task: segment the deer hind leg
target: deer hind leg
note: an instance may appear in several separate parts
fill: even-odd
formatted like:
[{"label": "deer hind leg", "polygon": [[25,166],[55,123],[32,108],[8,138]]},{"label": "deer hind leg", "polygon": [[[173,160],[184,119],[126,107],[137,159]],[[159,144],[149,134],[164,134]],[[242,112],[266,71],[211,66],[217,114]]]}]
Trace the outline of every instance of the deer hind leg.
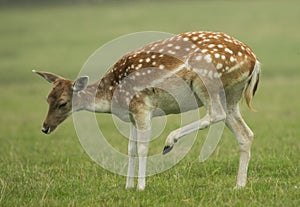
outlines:
[{"label": "deer hind leg", "polygon": [[228,111],[226,120],[226,124],[236,137],[237,140],[240,147],[240,157],[238,173],[237,179],[236,188],[240,188],[245,187],[245,186],[247,182],[247,174],[248,166],[250,158],[250,154],[251,146],[254,134],[244,121],[240,113],[238,103],[234,106],[229,108]]},{"label": "deer hind leg", "polygon": [[168,136],[166,140],[165,146],[163,150],[163,154],[165,154],[172,150],[173,147],[176,142],[185,135],[186,135],[194,131],[203,129],[211,125],[212,124],[225,120],[226,116],[226,115],[223,104],[222,103],[221,97],[219,93],[213,93],[212,95],[211,93],[209,99],[199,98],[202,100],[207,100],[202,102],[206,103],[206,115],[201,119],[197,121],[175,130],[171,132]]}]

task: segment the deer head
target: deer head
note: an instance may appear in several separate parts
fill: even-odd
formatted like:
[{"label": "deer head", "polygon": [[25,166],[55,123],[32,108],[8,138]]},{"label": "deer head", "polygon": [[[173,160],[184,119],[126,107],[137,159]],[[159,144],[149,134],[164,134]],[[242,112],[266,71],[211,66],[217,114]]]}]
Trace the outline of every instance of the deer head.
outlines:
[{"label": "deer head", "polygon": [[74,104],[73,99],[74,96],[77,96],[78,93],[86,88],[88,84],[88,77],[86,76],[80,77],[74,81],[68,80],[52,73],[36,71],[34,69],[33,72],[39,75],[49,82],[53,84],[52,90],[50,92],[47,97],[47,101],[49,105],[47,116],[43,124],[42,130],[45,134],[49,134],[55,130],[59,124],[63,122],[68,116],[72,114],[72,112],[78,110],[78,106],[71,106]]}]

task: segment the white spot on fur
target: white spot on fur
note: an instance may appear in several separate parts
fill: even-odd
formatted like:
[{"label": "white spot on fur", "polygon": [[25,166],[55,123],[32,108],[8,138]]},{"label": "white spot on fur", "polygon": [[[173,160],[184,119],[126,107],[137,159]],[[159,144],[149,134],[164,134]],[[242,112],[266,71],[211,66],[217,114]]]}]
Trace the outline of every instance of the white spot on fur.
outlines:
[{"label": "white spot on fur", "polygon": [[165,67],[164,65],[159,65],[159,69],[163,70]]},{"label": "white spot on fur", "polygon": [[209,54],[208,54],[204,56],[204,59],[208,62],[206,63],[211,63],[212,61],[211,55]]},{"label": "white spot on fur", "polygon": [[202,58],[201,54],[200,56],[199,54],[196,58],[197,61],[200,61]]},{"label": "white spot on fur", "polygon": [[198,36],[200,37],[198,38],[201,38],[205,36],[205,34],[204,33],[200,33]]},{"label": "white spot on fur", "polygon": [[232,43],[233,41],[230,39],[224,38],[225,41],[228,42]]},{"label": "white spot on fur", "polygon": [[225,48],[224,51],[228,53],[233,54],[233,51],[227,48]]},{"label": "white spot on fur", "polygon": [[219,78],[223,75],[220,73],[219,73],[215,72],[213,77],[215,78]]},{"label": "white spot on fur", "polygon": [[170,50],[167,52],[173,55],[177,53],[171,50]]},{"label": "white spot on fur", "polygon": [[223,64],[222,63],[218,63],[216,67],[217,70],[221,69],[223,66]]},{"label": "white spot on fur", "polygon": [[216,53],[214,54],[215,58],[220,58],[220,54],[218,53]]}]

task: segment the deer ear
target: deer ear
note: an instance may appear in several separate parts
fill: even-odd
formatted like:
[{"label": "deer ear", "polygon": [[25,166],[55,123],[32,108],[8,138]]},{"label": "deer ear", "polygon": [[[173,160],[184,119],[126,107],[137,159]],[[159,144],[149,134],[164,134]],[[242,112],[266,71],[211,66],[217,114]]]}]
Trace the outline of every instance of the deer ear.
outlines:
[{"label": "deer ear", "polygon": [[61,79],[61,77],[52,73],[45,72],[33,70],[31,71],[39,75],[49,82],[50,83],[54,83],[57,79]]},{"label": "deer ear", "polygon": [[78,92],[85,89],[86,88],[88,84],[89,78],[88,76],[81,76],[83,77],[79,77],[74,83],[73,86],[73,90],[74,92]]}]

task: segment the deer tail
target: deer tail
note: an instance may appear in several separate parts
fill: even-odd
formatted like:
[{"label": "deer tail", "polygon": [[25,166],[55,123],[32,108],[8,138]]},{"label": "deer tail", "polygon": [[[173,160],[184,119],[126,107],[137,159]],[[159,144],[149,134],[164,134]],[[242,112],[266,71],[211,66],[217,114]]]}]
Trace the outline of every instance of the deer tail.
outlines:
[{"label": "deer tail", "polygon": [[253,97],[254,96],[258,86],[261,69],[261,65],[259,61],[256,61],[254,68],[244,89],[244,92],[243,92],[246,103],[250,110],[255,111],[252,106],[251,103],[251,101]]}]

